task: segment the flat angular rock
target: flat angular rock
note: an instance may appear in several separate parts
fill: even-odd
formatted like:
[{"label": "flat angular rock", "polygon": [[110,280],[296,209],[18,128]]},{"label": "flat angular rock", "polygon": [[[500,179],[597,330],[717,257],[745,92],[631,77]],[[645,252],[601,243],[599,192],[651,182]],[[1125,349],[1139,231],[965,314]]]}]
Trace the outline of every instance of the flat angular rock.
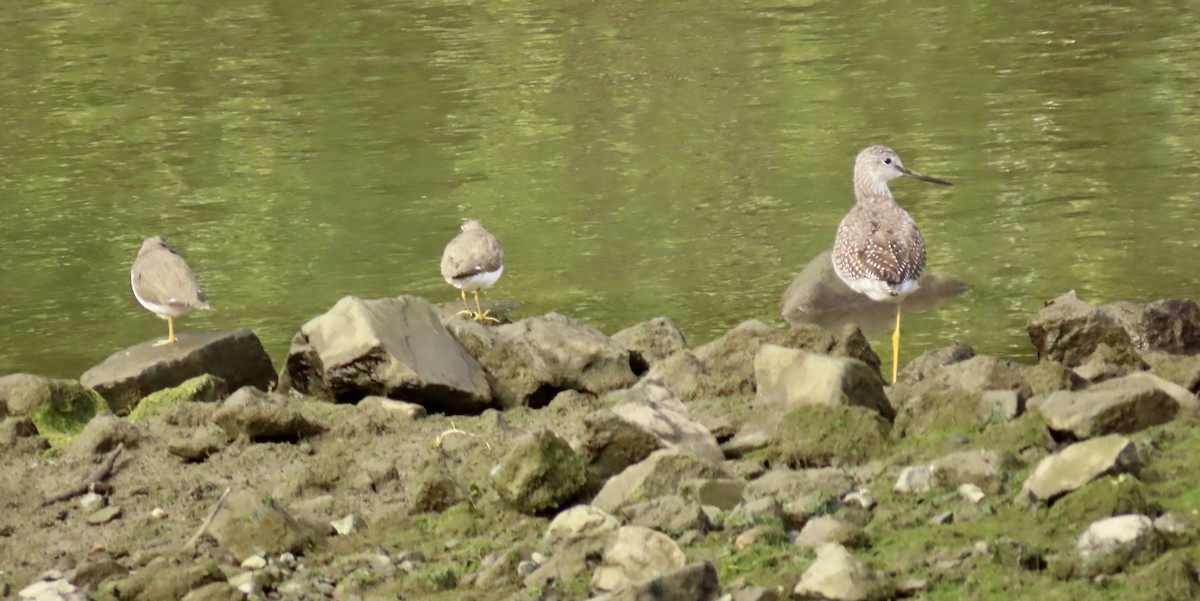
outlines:
[{"label": "flat angular rock", "polygon": [[658,362],[651,365],[649,370],[638,384],[649,383],[657,383],[669,389],[679,397],[690,399],[699,387],[703,379],[705,370],[704,366],[691,350],[681,350]]},{"label": "flat angular rock", "polygon": [[584,419],[586,430],[583,447],[594,472],[602,479],[642,460],[655,450],[667,448],[679,448],[709,462],[718,463],[724,460],[724,455],[712,434],[688,414],[687,409],[677,400],[664,402],[624,403],[589,414]]},{"label": "flat angular rock", "polygon": [[854,489],[854,479],[844,470],[833,468],[818,468],[801,470],[781,469],[774,469],[747,483],[744,493],[744,499],[772,498],[784,503],[799,498],[814,494],[838,498]]},{"label": "flat angular rock", "polygon": [[619,529],[614,539],[605,550],[600,564],[594,572],[591,581],[591,590],[595,592],[612,592],[660,576],[683,567],[686,563],[685,555],[670,537],[651,529],[638,526],[624,526]]},{"label": "flat angular rock", "polygon": [[359,410],[372,411],[378,411],[401,420],[413,421],[427,417],[427,410],[422,406],[417,404],[394,400],[377,396],[370,396],[361,400],[356,406]]},{"label": "flat angular rock", "polygon": [[552,546],[577,538],[604,538],[617,531],[620,526],[619,521],[611,514],[597,507],[590,505],[577,505],[560,513],[549,523],[543,538],[546,544]]},{"label": "flat angular rock", "polygon": [[218,425],[231,437],[244,436],[253,441],[294,441],[325,431],[324,426],[309,420],[299,411],[294,402],[279,394],[268,394],[251,387],[243,387],[230,396],[212,416],[213,422]]},{"label": "flat angular rock", "polygon": [[531,515],[538,515],[561,506],[581,492],[587,481],[584,461],[565,440],[548,430],[540,430],[517,441],[502,462],[493,479],[493,484],[501,498],[518,511]]},{"label": "flat angular rock", "polygon": [[491,404],[491,392],[483,369],[446,330],[432,306],[424,299],[406,295],[395,298],[365,300],[350,296],[342,298],[329,311],[305,323],[293,339],[279,384],[280,391],[295,390],[301,393],[344,402],[355,402],[372,395],[399,398],[420,404],[430,410],[461,413],[479,413]]},{"label": "flat angular rock", "polygon": [[877,372],[861,361],[816,354],[769,344],[763,344],[754,359],[754,371],[757,387],[756,398],[759,404],[774,412],[784,412],[808,404],[847,405],[871,409],[890,421],[895,418],[895,412],[884,391]]},{"label": "flat angular rock", "polygon": [[830,516],[819,516],[807,521],[794,540],[795,544],[802,547],[819,548],[828,543],[836,543],[843,546],[853,548],[865,546],[869,540],[861,527],[836,517]]},{"label": "flat angular rock", "polygon": [[1032,388],[1024,378],[1021,368],[1011,363],[991,356],[979,355],[938,369],[929,374],[928,378],[935,380],[943,386],[952,386],[972,392],[980,392],[992,390],[1013,390],[1018,392],[1019,398],[1023,401],[1033,395]]},{"label": "flat angular rock", "polygon": [[1176,354],[1189,354],[1200,350],[1200,309],[1194,301],[1186,299],[1163,299],[1146,303],[1121,301],[1101,306],[1100,311],[1110,317],[1126,331],[1136,348],[1143,350],[1156,350]]},{"label": "flat angular rock", "polygon": [[247,328],[219,332],[186,332],[178,335],[178,343],[156,347],[151,340],[115,353],[83,374],[79,382],[96,390],[108,401],[114,412],[131,411],[143,397],[161,390],[177,386],[194,377],[209,374],[222,378],[231,390],[250,385],[265,391],[276,378],[270,359],[257,336]]},{"label": "flat angular rock", "polygon": [[449,331],[484,368],[494,396],[502,407],[530,406],[537,407],[545,406],[559,392],[569,390],[597,394],[633,385],[637,380],[631,365],[630,351],[601,332],[578,320],[555,313],[545,315],[491,328],[475,322],[456,320],[448,322]]},{"label": "flat angular rock", "polygon": [[627,506],[620,511],[630,525],[648,527],[675,537],[692,530],[702,533],[711,530],[713,526],[697,501],[677,495],[666,495],[651,500]]},{"label": "flat angular rock", "polygon": [[793,591],[794,598],[801,599],[848,601],[874,601],[890,598],[893,588],[885,576],[868,567],[855,557],[841,545],[834,543],[828,543],[818,549],[816,561],[806,570]]},{"label": "flat angular rock", "polygon": [[235,557],[245,557],[258,553],[277,555],[284,552],[302,553],[320,540],[320,534],[294,518],[268,494],[250,489],[241,489],[229,493],[218,511],[209,530],[221,546]]},{"label": "flat angular rock", "polygon": [[702,394],[715,397],[754,393],[755,387],[755,359],[762,345],[766,344],[861,360],[873,369],[882,384],[882,376],[878,375],[879,359],[856,328],[851,326],[843,331],[841,340],[831,332],[815,325],[803,324],[786,329],[778,329],[757,320],[751,320],[742,323],[722,336],[696,349],[694,353],[704,367],[704,374],[694,394]]},{"label": "flat angular rock", "polygon": [[976,449],[952,453],[935,460],[932,465],[935,480],[939,486],[957,490],[962,484],[971,484],[990,494],[997,494],[1008,477],[1009,472],[1015,464],[1015,460],[998,451],[983,449]]},{"label": "flat angular rock", "polygon": [[141,434],[138,428],[129,422],[110,413],[102,413],[93,418],[79,435],[71,442],[68,452],[72,456],[83,457],[107,454],[119,444],[124,444],[126,448],[136,447],[141,438]]},{"label": "flat angular rock", "polygon": [[910,361],[899,370],[898,377],[900,381],[910,382],[921,381],[938,369],[970,359],[975,356],[975,352],[970,345],[963,343],[957,343],[953,345],[930,350]]},{"label": "flat angular rock", "polygon": [[1076,539],[1076,550],[1088,573],[1102,573],[1118,571],[1121,567],[1140,559],[1144,560],[1147,553],[1154,551],[1159,541],[1151,519],[1144,515],[1131,514],[1106,518],[1093,523]]},{"label": "flat angular rock", "polygon": [[779,422],[768,449],[768,457],[791,467],[804,468],[834,466],[857,465],[881,455],[889,445],[888,434],[891,428],[890,423],[876,411],[858,406],[813,404],[799,407],[781,415],[769,410]]},{"label": "flat angular rock", "polygon": [[1049,503],[1061,496],[1082,487],[1095,479],[1105,475],[1116,475],[1124,473],[1135,473],[1140,467],[1140,459],[1135,445],[1125,437],[1113,434],[1073,444],[1059,452],[1043,459],[1024,483],[1019,497],[1034,502]]},{"label": "flat angular rock", "polygon": [[927,492],[933,489],[935,485],[935,468],[931,465],[918,465],[904,467],[893,487],[893,491],[900,494],[919,494]]},{"label": "flat angular rock", "polygon": [[687,565],[683,567],[632,585],[613,593],[607,593],[594,597],[589,601],[715,601],[720,593],[717,570],[712,563],[705,561]]},{"label": "flat angular rock", "polygon": [[631,466],[608,480],[594,498],[593,505],[611,513],[627,505],[678,492],[681,483],[687,480],[701,478],[733,478],[724,467],[701,459],[682,449],[673,448],[656,451],[643,461]]},{"label": "flat angular rock", "polygon": [[1038,405],[1037,409],[1051,430],[1069,433],[1079,440],[1111,433],[1134,433],[1151,426],[1169,422],[1179,412],[1179,402],[1157,385],[1143,378],[1127,379],[1123,378],[1078,391],[1061,391],[1053,394]]},{"label": "flat angular rock", "polygon": [[729,478],[727,479],[698,479],[688,480],[682,483],[680,489],[683,496],[697,500],[703,506],[713,506],[725,511],[729,510],[741,503],[746,484],[743,480]]},{"label": "flat angular rock", "polygon": [[657,317],[645,322],[641,323],[622,330],[613,335],[612,339],[640,357],[649,366],[658,363],[674,353],[688,348],[686,339],[673,321],[666,317]]},{"label": "flat angular rock", "polygon": [[1084,363],[1102,344],[1122,353],[1135,356],[1133,343],[1124,328],[1108,314],[1079,299],[1073,290],[1051,301],[1029,320],[1026,327],[1039,359],[1059,362],[1073,368]]}]

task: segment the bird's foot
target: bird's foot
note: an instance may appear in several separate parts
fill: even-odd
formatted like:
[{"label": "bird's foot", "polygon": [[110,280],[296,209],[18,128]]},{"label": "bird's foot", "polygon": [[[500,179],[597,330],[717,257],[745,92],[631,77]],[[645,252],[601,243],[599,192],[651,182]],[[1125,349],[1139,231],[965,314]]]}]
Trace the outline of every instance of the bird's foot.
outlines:
[{"label": "bird's foot", "polygon": [[473,318],[475,317],[476,313],[468,309],[457,311],[457,315],[467,316]]},{"label": "bird's foot", "polygon": [[170,337],[156,342],[151,346],[158,347],[173,344],[177,342],[177,338]]},{"label": "bird's foot", "polygon": [[482,312],[475,312],[472,317],[476,321],[481,321],[488,320],[498,324],[502,322],[499,319],[491,316],[490,314],[490,310],[486,310]]}]

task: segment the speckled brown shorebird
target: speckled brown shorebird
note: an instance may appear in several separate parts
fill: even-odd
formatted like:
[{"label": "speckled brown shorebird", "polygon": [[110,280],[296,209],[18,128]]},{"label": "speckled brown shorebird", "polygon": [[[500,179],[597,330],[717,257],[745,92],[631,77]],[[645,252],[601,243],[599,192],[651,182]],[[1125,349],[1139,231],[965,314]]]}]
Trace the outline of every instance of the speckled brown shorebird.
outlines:
[{"label": "speckled brown shorebird", "polygon": [[183,258],[170,248],[161,236],[155,236],[145,239],[131,268],[131,285],[135,297],[142,306],[160,317],[168,321],[168,338],[157,342],[153,346],[158,346],[175,343],[174,318],[183,316],[194,309],[210,309],[195,275]]},{"label": "speckled brown shorebird", "polygon": [[912,216],[897,204],[888,186],[889,181],[905,175],[924,181],[949,186],[951,182],[916,173],[904,167],[898,155],[890,148],[880,145],[872,145],[862,150],[856,157],[853,180],[856,203],[839,224],[835,240],[832,259],[836,274],[850,288],[876,301],[896,303],[896,322],[893,338],[892,383],[897,380],[902,299],[917,290],[926,259],[926,244]]},{"label": "speckled brown shorebird", "polygon": [[[465,308],[461,313],[469,316],[477,321],[488,320],[500,322],[482,309],[479,298],[481,290],[489,288],[497,282],[504,269],[504,253],[497,239],[483,227],[480,221],[475,219],[465,219],[461,226],[461,232],[445,246],[441,264],[441,274],[448,283],[460,289]],[[477,307],[475,311],[471,310],[467,301],[467,291],[474,292]]]}]

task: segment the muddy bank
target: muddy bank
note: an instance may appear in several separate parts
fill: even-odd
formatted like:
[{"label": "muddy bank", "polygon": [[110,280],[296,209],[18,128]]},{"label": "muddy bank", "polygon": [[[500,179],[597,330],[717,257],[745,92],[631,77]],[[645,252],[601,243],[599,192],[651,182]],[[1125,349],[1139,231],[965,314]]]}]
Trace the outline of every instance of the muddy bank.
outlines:
[{"label": "muddy bank", "polygon": [[43,599],[717,599],[1060,598],[1194,598],[1197,594],[1197,476],[1200,312],[1190,300],[1092,306],[1068,293],[1029,319],[1028,333],[1041,361],[1027,366],[975,354],[966,343],[932,351],[907,363],[896,386],[885,386],[876,354],[854,325],[837,330],[747,322],[695,349],[666,317],[610,335],[556,313],[493,326],[469,322],[413,296],[367,301],[348,298],[300,328],[282,365],[272,367],[249,330],[193,335],[159,354],[140,346],[117,353],[75,382],[19,374],[0,379],[0,594]]}]

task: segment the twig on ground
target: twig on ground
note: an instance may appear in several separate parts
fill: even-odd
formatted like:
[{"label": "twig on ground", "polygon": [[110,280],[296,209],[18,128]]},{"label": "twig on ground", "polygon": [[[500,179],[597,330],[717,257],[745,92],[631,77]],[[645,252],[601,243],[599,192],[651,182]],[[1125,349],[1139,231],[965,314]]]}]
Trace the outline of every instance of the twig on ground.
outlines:
[{"label": "twig on ground", "polygon": [[231,487],[227,487],[214,504],[206,518],[202,523],[199,528],[185,544],[184,549],[190,549],[195,545],[201,536],[205,533],[218,512],[224,500],[231,490]]},{"label": "twig on ground", "polygon": [[448,435],[455,434],[463,435],[481,440],[487,447],[490,451],[492,448],[490,443],[482,437],[476,434],[458,429],[457,429],[452,420],[450,421],[451,428],[439,434],[436,438],[433,444],[434,448],[442,449],[446,438]]},{"label": "twig on ground", "polygon": [[119,443],[104,460],[85,480],[82,484],[70,488],[48,498],[42,502],[42,507],[85,494],[93,490],[93,488],[107,480],[112,474],[116,461],[123,451],[123,443]]}]

